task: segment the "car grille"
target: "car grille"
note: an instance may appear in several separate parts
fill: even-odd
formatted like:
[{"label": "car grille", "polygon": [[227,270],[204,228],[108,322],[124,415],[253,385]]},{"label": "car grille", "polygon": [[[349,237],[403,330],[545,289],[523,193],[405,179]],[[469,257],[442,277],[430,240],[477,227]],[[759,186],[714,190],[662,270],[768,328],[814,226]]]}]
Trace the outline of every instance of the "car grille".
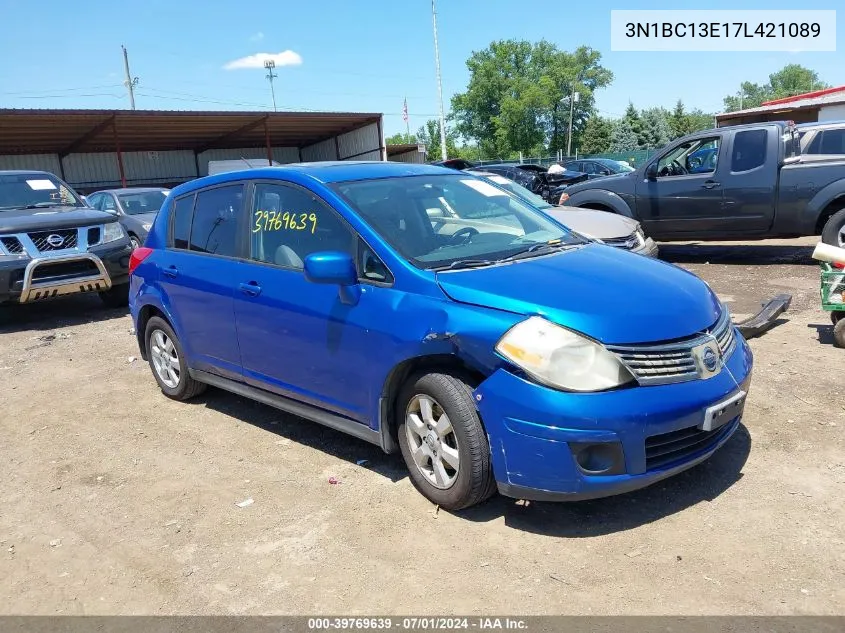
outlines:
[{"label": "car grille", "polygon": [[82,277],[98,274],[99,271],[96,265],[90,260],[82,260],[78,261],[49,263],[42,264],[36,268],[33,277],[33,281],[42,281],[48,279],[52,279]]},{"label": "car grille", "polygon": [[[77,229],[70,229],[66,230],[44,231],[29,233],[29,236],[36,248],[40,252],[49,252],[69,249],[77,247]],[[56,236],[62,239],[60,242]]]},{"label": "car grille", "polygon": [[641,245],[640,240],[636,232],[635,232],[627,236],[616,238],[603,238],[602,242],[607,245],[627,250],[631,250],[640,246]]},{"label": "car grille", "polygon": [[15,237],[2,237],[0,241],[2,241],[3,245],[9,254],[19,254],[24,252],[23,246],[19,240]]},{"label": "car grille", "polygon": [[718,428],[710,431],[705,431],[695,427],[690,427],[667,433],[647,437],[645,441],[646,463],[646,471],[653,471],[713,447],[725,437],[730,434],[738,422],[738,417]]},{"label": "car grille", "polygon": [[96,227],[88,229],[88,242],[89,246],[98,245],[101,239],[101,231],[100,227]]},{"label": "car grille", "polygon": [[723,309],[722,316],[709,331],[687,340],[668,344],[621,346],[607,345],[608,349],[619,357],[641,385],[666,384],[694,380],[700,376],[692,352],[694,348],[715,338],[723,359],[729,357],[736,347],[736,336],[729,312]]}]

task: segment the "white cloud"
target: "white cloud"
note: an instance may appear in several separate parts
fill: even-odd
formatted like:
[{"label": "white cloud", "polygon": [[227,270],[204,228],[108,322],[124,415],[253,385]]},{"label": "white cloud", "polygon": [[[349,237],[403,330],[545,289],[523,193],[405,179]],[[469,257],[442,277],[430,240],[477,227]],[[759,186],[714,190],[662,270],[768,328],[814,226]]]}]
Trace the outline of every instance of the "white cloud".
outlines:
[{"label": "white cloud", "polygon": [[290,50],[286,50],[279,53],[259,53],[234,60],[222,66],[226,70],[263,68],[266,60],[274,60],[276,67],[302,65],[302,57],[297,53]]},{"label": "white cloud", "polygon": [[252,42],[258,42],[263,40],[264,38],[264,33],[262,32],[258,32],[250,36],[249,40]]}]

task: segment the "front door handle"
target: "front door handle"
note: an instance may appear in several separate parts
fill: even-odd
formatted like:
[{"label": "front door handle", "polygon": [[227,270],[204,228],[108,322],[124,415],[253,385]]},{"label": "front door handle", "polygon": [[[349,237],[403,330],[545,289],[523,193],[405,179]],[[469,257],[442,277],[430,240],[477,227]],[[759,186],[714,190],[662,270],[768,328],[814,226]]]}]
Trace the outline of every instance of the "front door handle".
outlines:
[{"label": "front door handle", "polygon": [[257,297],[261,292],[262,288],[255,282],[251,282],[247,283],[243,283],[239,284],[239,288],[242,293],[248,296]]},{"label": "front door handle", "polygon": [[702,187],[706,189],[712,189],[716,187],[720,186],[720,183],[716,181],[710,180],[706,180],[702,186]]},{"label": "front door handle", "polygon": [[178,269],[174,266],[172,266],[172,265],[168,267],[163,269],[162,271],[164,275],[173,278],[177,277],[178,273]]}]

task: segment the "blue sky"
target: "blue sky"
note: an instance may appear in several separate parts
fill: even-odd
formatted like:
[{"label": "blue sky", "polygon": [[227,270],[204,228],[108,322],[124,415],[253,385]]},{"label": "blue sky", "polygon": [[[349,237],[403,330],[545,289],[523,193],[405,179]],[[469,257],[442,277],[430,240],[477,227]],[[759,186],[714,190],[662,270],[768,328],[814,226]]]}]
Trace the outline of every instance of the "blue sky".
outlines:
[{"label": "blue sky", "polygon": [[[129,50],[132,74],[139,77],[136,100],[138,109],[270,109],[270,88],[263,69],[224,70],[225,64],[252,54],[294,51],[302,64],[277,68],[276,93],[279,109],[385,112],[385,134],[403,131],[402,100],[407,95],[412,131],[438,112],[429,0],[322,0],[318,2],[279,0],[264,3],[184,0],[107,2],[99,0],[25,2],[21,0],[0,0],[0,107],[31,108],[128,108],[120,44]],[[495,39],[546,39],[569,51],[582,43],[598,49],[616,78],[609,88],[597,92],[597,106],[602,115],[620,116],[630,99],[637,107],[672,106],[680,96],[689,107],[718,112],[724,95],[737,90],[742,80],[764,82],[770,73],[794,61],[814,69],[831,85],[845,85],[844,8],[837,17],[837,53],[639,53],[610,51],[610,8],[682,9],[678,2],[548,2],[520,3],[509,0],[438,0],[438,21],[445,108],[454,93],[464,91],[468,78],[465,59]],[[690,8],[795,9],[797,3],[778,0],[711,0],[705,7],[698,3],[684,4]],[[842,0],[807,0],[805,9],[836,9]]]}]

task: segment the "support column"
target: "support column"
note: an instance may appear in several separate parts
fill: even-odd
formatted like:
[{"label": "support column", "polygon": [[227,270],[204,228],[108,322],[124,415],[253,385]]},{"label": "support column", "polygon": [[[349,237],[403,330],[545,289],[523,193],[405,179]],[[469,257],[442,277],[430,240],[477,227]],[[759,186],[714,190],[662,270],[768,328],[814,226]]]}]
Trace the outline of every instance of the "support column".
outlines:
[{"label": "support column", "polygon": [[267,118],[265,116],[263,125],[264,125],[265,140],[267,156],[268,166],[273,166],[272,153],[272,149],[267,122]]},{"label": "support column", "polygon": [[123,161],[122,158],[122,153],[120,147],[118,131],[115,118],[112,121],[112,126],[113,130],[115,147],[120,177],[122,187],[126,188],[126,180]]}]

